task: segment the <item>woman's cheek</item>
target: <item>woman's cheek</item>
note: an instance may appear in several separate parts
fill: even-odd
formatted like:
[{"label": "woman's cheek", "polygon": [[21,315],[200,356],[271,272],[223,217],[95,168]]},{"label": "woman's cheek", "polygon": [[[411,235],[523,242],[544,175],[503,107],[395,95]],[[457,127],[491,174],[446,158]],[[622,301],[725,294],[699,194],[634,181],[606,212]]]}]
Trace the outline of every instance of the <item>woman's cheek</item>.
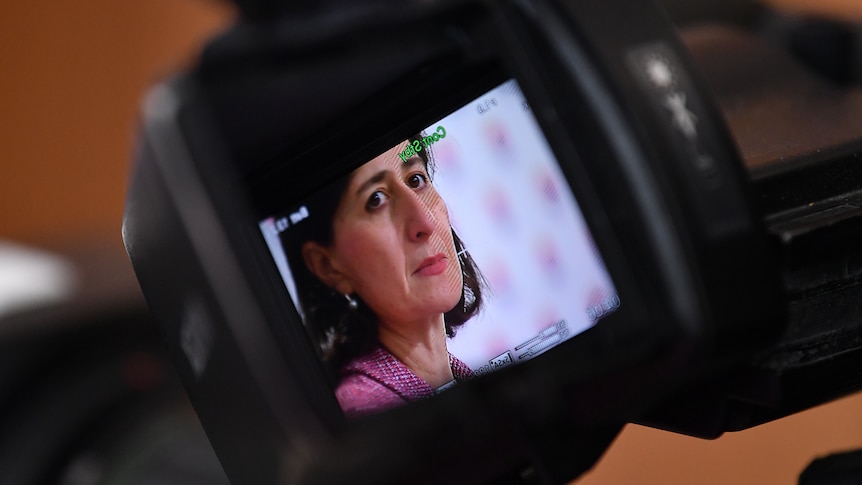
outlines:
[{"label": "woman's cheek", "polygon": [[432,186],[429,196],[430,206],[438,221],[446,226],[449,226],[449,218],[447,205],[443,199]]},{"label": "woman's cheek", "polygon": [[345,243],[344,254],[349,258],[351,266],[356,262],[361,261],[365,257],[373,256],[375,252],[373,244],[369,244],[369,241],[362,237],[352,237]]},{"label": "woman's cheek", "polygon": [[343,253],[349,261],[347,263],[354,273],[361,272],[366,276],[377,275],[393,271],[391,257],[398,249],[393,241],[393,237],[389,227],[364,227],[359,231],[355,231],[343,241]]},{"label": "woman's cheek", "polygon": [[359,232],[355,231],[345,231],[338,235],[336,241],[336,258],[340,261],[341,265],[351,276],[355,278],[361,269],[357,266],[361,266],[362,261],[373,255],[366,237]]}]

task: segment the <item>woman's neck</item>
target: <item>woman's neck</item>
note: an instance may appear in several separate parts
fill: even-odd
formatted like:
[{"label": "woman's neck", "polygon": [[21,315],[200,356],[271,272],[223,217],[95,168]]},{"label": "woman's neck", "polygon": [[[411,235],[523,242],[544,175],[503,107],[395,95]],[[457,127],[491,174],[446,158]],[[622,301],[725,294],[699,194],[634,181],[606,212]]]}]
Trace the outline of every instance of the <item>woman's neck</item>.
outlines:
[{"label": "woman's neck", "polygon": [[378,336],[380,343],[418,376],[435,389],[449,382],[454,378],[451,370],[446,342],[445,326],[442,314],[426,322],[415,322],[409,325],[390,326],[384,323],[380,323]]}]

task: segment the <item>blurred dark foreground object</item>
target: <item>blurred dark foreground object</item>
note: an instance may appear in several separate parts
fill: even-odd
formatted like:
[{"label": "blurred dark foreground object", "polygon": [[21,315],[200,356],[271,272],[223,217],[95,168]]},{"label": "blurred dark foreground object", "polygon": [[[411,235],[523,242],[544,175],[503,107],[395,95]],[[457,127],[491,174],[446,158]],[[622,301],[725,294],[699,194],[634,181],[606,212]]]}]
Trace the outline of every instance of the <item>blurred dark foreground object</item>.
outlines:
[{"label": "blurred dark foreground object", "polygon": [[854,485],[862,483],[862,450],[835,454],[814,460],[803,472],[800,477],[799,485]]},{"label": "blurred dark foreground object", "polygon": [[128,485],[144,484],[187,485],[228,483],[168,360],[120,247],[100,242],[60,251],[77,273],[77,288],[67,301],[34,307],[0,317],[0,483],[7,485],[33,485],[42,484],[85,485],[108,483]]}]

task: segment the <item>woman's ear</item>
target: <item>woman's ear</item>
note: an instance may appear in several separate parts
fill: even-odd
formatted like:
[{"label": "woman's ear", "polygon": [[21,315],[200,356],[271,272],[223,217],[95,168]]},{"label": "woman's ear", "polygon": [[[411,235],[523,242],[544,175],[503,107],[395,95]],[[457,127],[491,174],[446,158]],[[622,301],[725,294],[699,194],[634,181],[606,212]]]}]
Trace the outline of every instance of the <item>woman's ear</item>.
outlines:
[{"label": "woman's ear", "polygon": [[310,241],[303,244],[302,249],[302,255],[307,268],[322,282],[327,286],[342,294],[349,294],[353,292],[352,285],[347,275],[341,271],[338,264],[333,258],[329,249],[315,242]]}]

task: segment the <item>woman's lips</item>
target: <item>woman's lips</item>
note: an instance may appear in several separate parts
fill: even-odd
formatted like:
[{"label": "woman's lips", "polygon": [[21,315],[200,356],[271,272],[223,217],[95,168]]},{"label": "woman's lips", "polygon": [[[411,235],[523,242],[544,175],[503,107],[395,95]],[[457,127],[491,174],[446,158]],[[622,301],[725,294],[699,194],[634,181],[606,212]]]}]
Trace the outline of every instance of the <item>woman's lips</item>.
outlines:
[{"label": "woman's lips", "polygon": [[447,266],[447,259],[443,253],[439,253],[427,258],[422,261],[414,272],[414,275],[427,276],[431,276],[439,274],[445,271]]}]

